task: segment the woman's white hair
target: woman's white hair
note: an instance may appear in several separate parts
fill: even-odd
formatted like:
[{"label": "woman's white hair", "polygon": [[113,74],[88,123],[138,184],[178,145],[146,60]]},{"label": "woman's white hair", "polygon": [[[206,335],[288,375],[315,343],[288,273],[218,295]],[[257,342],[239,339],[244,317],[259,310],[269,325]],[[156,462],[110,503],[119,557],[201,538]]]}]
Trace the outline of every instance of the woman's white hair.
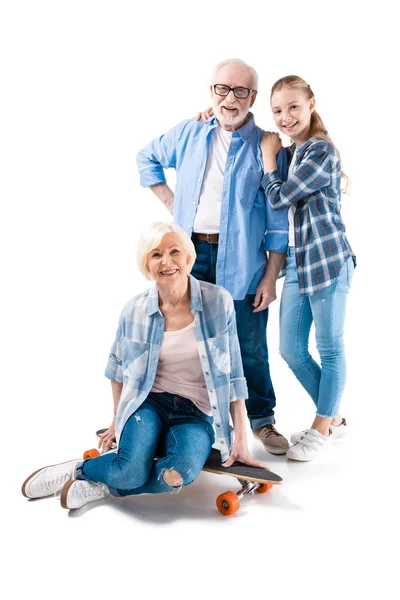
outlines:
[{"label": "woman's white hair", "polygon": [[193,242],[183,229],[174,223],[160,222],[154,222],[146,227],[142,233],[139,240],[137,250],[137,262],[140,270],[147,280],[152,278],[147,267],[147,260],[149,252],[156,248],[165,234],[170,233],[174,233],[179,239],[180,245],[189,256],[188,273],[190,272],[196,259],[196,254]]},{"label": "woman's white hair", "polygon": [[228,59],[223,61],[216,65],[213,72],[211,82],[212,85],[219,82],[216,80],[218,73],[222,67],[231,64],[237,64],[241,65],[246,68],[249,72],[251,76],[251,89],[256,90],[258,89],[258,75],[255,69],[242,60],[238,59]]}]

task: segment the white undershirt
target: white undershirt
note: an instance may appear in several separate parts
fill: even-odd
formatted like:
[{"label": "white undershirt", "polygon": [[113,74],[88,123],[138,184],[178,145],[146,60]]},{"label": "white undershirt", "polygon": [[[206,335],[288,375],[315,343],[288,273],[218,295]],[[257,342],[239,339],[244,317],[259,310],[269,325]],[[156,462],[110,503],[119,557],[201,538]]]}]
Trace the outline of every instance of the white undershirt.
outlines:
[{"label": "white undershirt", "polygon": [[194,223],[194,232],[199,233],[219,233],[220,225],[221,206],[223,191],[224,174],[227,156],[232,136],[232,132],[225,131],[222,127],[218,126],[213,130],[208,154],[206,167],[197,210]]},{"label": "white undershirt", "polygon": [[[294,224],[294,215],[296,211],[296,205],[291,205],[288,211],[289,233],[289,247],[295,247]],[[295,170],[295,166],[297,155],[297,148],[296,148],[293,155],[289,168],[288,177],[292,176]]]}]

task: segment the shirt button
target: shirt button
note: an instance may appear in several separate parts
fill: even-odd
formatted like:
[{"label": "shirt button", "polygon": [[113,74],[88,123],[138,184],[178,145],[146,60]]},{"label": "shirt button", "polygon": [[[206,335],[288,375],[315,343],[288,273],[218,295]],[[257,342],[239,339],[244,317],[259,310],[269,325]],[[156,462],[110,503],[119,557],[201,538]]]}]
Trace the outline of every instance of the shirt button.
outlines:
[{"label": "shirt button", "polygon": [[201,181],[201,179],[198,179],[199,184]]},{"label": "shirt button", "polygon": [[208,377],[209,373],[208,370],[207,372],[206,370],[205,375],[207,375]]},{"label": "shirt button", "polygon": [[198,342],[199,341],[202,341],[202,337],[197,337]]},{"label": "shirt button", "polygon": [[193,206],[196,206],[196,202],[193,202]]},{"label": "shirt button", "polygon": [[205,359],[206,357],[206,356],[202,354],[201,357],[201,358]]},{"label": "shirt button", "polygon": [[212,409],[215,410],[216,410],[216,406],[212,406]]},{"label": "shirt button", "polygon": [[216,427],[218,427],[219,429],[220,425],[219,423],[218,423],[216,423]]},{"label": "shirt button", "polygon": [[213,393],[215,391],[213,389],[209,389],[209,393]]}]

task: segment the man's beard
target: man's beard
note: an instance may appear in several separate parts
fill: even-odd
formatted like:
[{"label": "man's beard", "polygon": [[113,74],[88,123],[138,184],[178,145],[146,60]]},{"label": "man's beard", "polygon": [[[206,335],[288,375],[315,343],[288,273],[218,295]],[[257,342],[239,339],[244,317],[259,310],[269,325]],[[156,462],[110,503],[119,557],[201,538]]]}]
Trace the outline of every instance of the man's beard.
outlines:
[{"label": "man's beard", "polygon": [[237,115],[233,117],[228,117],[230,116],[222,113],[221,105],[217,105],[214,101],[212,103],[214,114],[217,119],[221,125],[234,126],[242,123],[245,121],[249,111],[249,108],[243,108],[234,106],[238,111]]}]

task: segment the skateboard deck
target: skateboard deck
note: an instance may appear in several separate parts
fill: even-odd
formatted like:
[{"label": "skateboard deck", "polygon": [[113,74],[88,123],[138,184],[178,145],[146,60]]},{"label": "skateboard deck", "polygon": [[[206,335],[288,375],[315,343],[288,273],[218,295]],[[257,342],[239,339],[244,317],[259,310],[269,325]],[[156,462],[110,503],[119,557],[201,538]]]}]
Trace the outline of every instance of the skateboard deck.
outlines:
[{"label": "skateboard deck", "polygon": [[[242,486],[240,490],[236,493],[228,491],[218,497],[216,503],[220,513],[227,516],[232,514],[240,508],[240,501],[243,496],[255,493],[266,493],[275,485],[279,485],[282,481],[282,477],[267,469],[246,465],[240,462],[236,462],[231,466],[226,468],[221,465],[221,458],[220,453],[217,449],[212,448],[210,454],[205,463],[202,470],[206,472],[234,477],[239,481]],[[93,458],[101,455],[97,449],[93,449],[84,452],[84,458]],[[117,448],[115,441],[110,450],[115,452]],[[97,437],[107,429],[101,429],[96,432]]]}]

